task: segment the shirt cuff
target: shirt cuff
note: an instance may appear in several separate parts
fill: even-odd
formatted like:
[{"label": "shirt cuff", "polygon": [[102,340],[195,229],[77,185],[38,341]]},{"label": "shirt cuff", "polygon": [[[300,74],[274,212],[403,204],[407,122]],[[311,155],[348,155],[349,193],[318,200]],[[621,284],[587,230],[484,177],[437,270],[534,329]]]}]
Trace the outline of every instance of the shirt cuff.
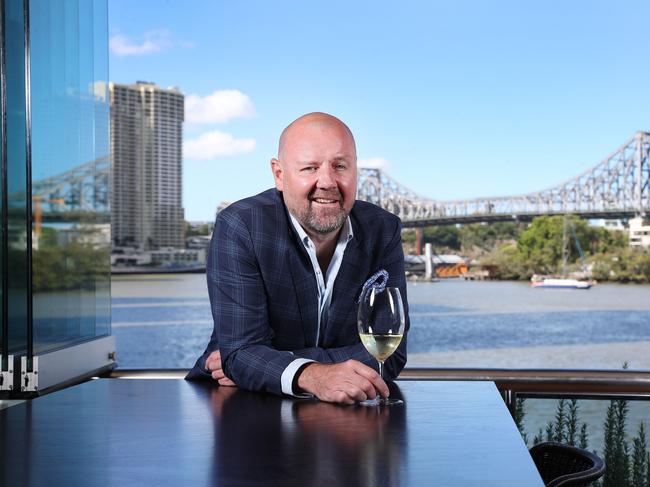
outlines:
[{"label": "shirt cuff", "polygon": [[315,362],[314,360],[302,358],[300,358],[292,361],[285,369],[282,374],[281,378],[281,382],[282,392],[287,395],[295,397],[313,397],[309,394],[295,394],[293,391],[293,383],[294,377],[297,371],[306,363]]}]

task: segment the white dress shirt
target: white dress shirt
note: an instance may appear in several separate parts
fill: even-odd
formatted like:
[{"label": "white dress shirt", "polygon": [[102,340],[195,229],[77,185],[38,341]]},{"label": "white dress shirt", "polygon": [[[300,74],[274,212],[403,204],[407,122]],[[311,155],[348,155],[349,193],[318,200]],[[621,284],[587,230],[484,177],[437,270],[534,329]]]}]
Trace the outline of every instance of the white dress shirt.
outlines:
[{"label": "white dress shirt", "polygon": [[[315,346],[319,346],[321,329],[327,323],[334,284],[340,268],[346,246],[353,237],[351,221],[348,217],[340,233],[334,253],[324,277],[319,265],[314,244],[296,218],[290,212],[290,219],[302,242],[309,256],[317,282],[318,314],[316,340]],[[285,369],[281,377],[281,384],[283,393],[295,396],[292,386],[295,374],[301,366],[315,360],[299,358],[291,362]]]}]

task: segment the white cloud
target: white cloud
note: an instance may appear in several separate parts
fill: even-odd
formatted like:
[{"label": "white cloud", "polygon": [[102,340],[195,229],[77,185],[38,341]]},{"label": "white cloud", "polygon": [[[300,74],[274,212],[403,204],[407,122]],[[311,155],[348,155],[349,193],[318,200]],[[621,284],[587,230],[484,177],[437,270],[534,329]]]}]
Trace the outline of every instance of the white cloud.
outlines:
[{"label": "white cloud", "polygon": [[143,34],[139,40],[135,40],[129,37],[121,35],[113,35],[109,41],[109,48],[112,53],[120,57],[127,56],[136,56],[149,54],[166,50],[172,46],[171,33],[167,30],[152,30]]},{"label": "white cloud", "polygon": [[200,124],[203,123],[222,123],[237,118],[245,118],[255,116],[255,109],[252,102],[248,96],[237,90],[217,90],[209,95],[202,97],[195,95],[190,95],[185,98],[185,118],[187,122]]},{"label": "white cloud", "polygon": [[229,156],[253,151],[256,146],[256,140],[249,138],[237,139],[230,134],[215,130],[203,134],[196,138],[185,141],[183,148],[185,158],[197,160],[209,160],[221,156]]},{"label": "white cloud", "polygon": [[358,161],[358,167],[364,168],[368,168],[384,170],[388,170],[389,166],[389,162],[387,159],[379,157],[374,157],[372,158],[362,159]]}]

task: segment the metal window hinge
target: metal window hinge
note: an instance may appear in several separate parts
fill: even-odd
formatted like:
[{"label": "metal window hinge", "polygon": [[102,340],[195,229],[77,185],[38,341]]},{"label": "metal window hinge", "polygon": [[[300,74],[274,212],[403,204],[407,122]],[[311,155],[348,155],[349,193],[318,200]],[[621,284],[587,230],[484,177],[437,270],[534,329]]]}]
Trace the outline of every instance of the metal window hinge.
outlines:
[{"label": "metal window hinge", "polygon": [[20,390],[24,392],[34,392],[38,391],[38,357],[33,357],[33,366],[31,372],[27,371],[27,357],[22,356],[21,359],[21,369],[20,386]]},{"label": "metal window hinge", "polygon": [[7,355],[7,369],[2,368],[2,363],[4,362],[2,354],[0,356],[0,390],[6,391],[13,390],[14,377],[13,373],[14,361],[14,355]]}]

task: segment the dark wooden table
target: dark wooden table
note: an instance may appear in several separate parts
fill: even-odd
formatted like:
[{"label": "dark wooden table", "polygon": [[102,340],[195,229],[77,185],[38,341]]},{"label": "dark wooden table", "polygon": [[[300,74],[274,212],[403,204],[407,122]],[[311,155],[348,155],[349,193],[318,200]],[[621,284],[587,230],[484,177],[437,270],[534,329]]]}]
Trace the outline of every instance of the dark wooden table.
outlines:
[{"label": "dark wooden table", "polygon": [[98,379],[0,411],[0,484],[4,486],[159,486],[248,485],[399,486],[543,486],[541,480],[523,442],[493,382],[400,381],[391,395],[403,397],[405,405],[384,408],[344,407],[307,400],[295,400],[177,380],[136,380]]}]

